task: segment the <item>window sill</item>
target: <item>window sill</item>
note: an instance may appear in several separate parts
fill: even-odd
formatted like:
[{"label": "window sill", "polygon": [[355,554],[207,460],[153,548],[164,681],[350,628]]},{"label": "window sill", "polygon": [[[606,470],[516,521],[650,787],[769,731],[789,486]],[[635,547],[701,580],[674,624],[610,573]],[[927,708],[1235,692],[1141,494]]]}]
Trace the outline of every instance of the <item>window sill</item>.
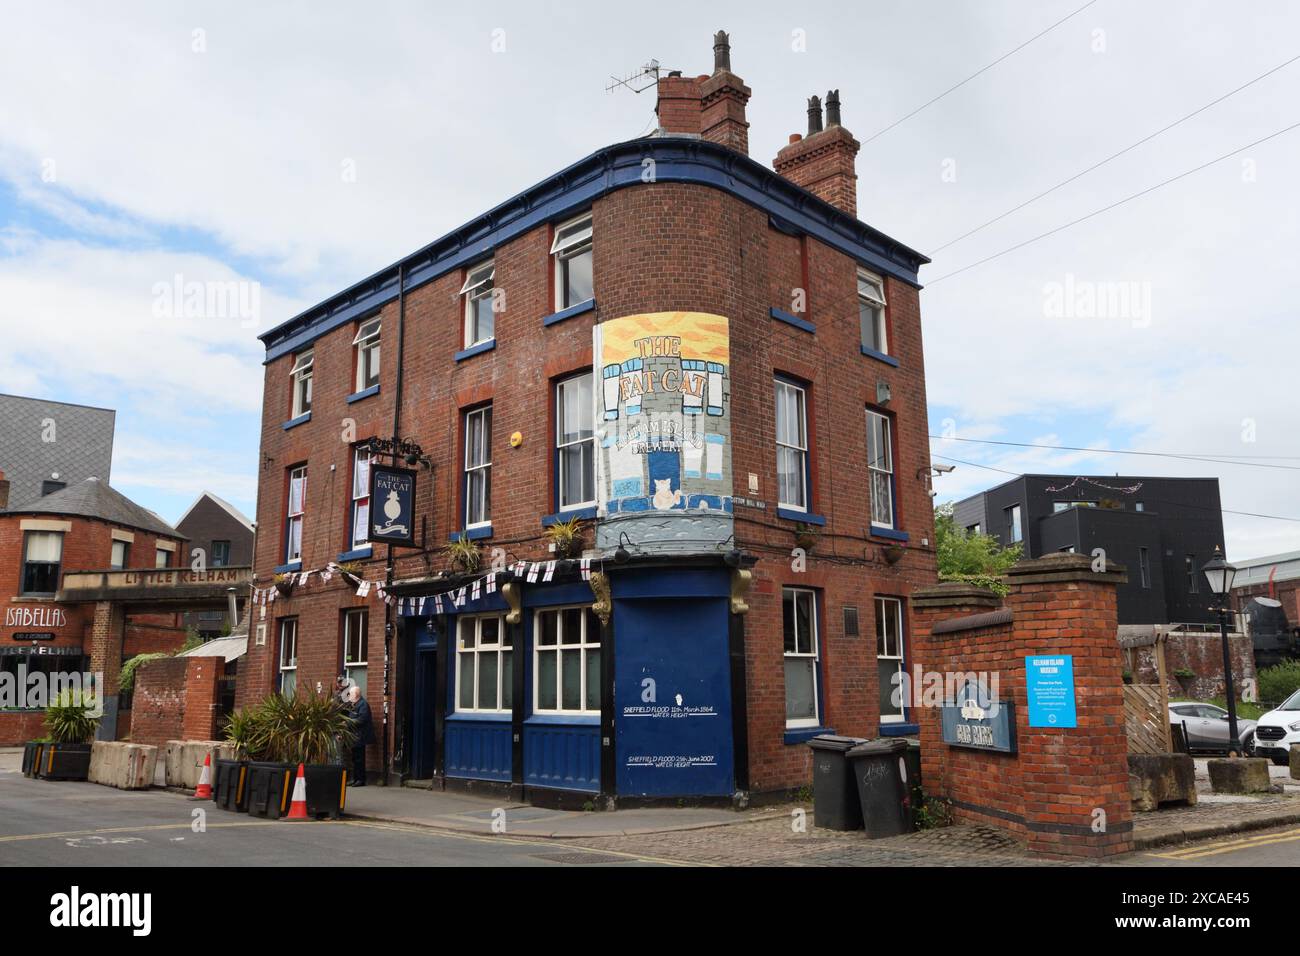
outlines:
[{"label": "window sill", "polygon": [[509,724],[512,720],[512,713],[495,713],[485,712],[481,713],[471,712],[458,712],[447,715],[446,720],[450,722],[492,722]]},{"label": "window sill", "polygon": [[576,508],[541,517],[541,526],[547,527],[575,518],[582,520],[596,519],[597,515],[597,507],[593,505],[588,507]]},{"label": "window sill", "polygon": [[379,394],[380,390],[379,383],[366,389],[352,394],[347,397],[346,402],[350,404],[360,401],[371,396]]},{"label": "window sill", "polygon": [[878,537],[901,542],[908,542],[910,538],[909,534],[902,531],[875,526],[871,526],[869,533],[872,537]]},{"label": "window sill", "polygon": [[466,348],[456,353],[454,357],[454,361],[459,362],[480,354],[494,350],[496,345],[495,338]]},{"label": "window sill", "polygon": [[777,511],[778,517],[784,519],[820,527],[825,525],[826,521],[825,517],[811,512],[803,512],[778,506]]},{"label": "window sill", "polygon": [[347,552],[339,553],[336,559],[339,562],[344,562],[368,558],[372,556],[373,550],[371,545],[367,545]]},{"label": "window sill", "polygon": [[282,423],[282,429],[286,431],[305,423],[311,420],[311,410],[299,416],[291,419]]},{"label": "window sill", "polygon": [[879,734],[885,737],[914,736],[919,734],[919,724],[907,722],[895,722],[885,723],[881,722]]},{"label": "window sill", "polygon": [[784,734],[784,745],[792,745],[805,743],[814,737],[825,734],[834,734],[834,729],[827,727],[801,727],[787,729]]},{"label": "window sill", "polygon": [[865,346],[860,346],[861,354],[891,366],[897,368],[900,364],[898,359]]},{"label": "window sill", "polygon": [[811,334],[815,334],[815,325],[811,322],[777,308],[773,307],[769,311],[772,318]]},{"label": "window sill", "polygon": [[595,309],[596,305],[595,299],[591,298],[578,303],[565,309],[544,317],[543,322],[544,327],[553,325]]},{"label": "window sill", "polygon": [[449,541],[454,542],[463,536],[468,540],[479,540],[490,538],[493,532],[491,524],[484,526],[460,530],[449,535]]},{"label": "window sill", "polygon": [[533,714],[524,720],[525,725],[564,725],[599,726],[601,718],[597,715],[565,714]]},{"label": "window sill", "polygon": [[300,559],[299,561],[290,562],[273,568],[273,573],[280,574],[296,572],[300,572],[302,564]]}]

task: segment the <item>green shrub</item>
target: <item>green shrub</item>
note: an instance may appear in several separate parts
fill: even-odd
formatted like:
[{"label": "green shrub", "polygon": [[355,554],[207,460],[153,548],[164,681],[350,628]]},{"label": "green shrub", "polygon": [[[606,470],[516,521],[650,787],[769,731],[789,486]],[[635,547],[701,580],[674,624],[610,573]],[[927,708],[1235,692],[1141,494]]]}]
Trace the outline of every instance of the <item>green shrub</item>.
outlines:
[{"label": "green shrub", "polygon": [[46,710],[44,724],[52,741],[56,743],[86,743],[93,740],[100,718],[91,714],[97,702],[93,693],[84,694],[74,690],[65,690]]},{"label": "green shrub", "polygon": [[172,656],[169,652],[152,652],[137,655],[129,659],[122,664],[119,675],[119,687],[121,692],[125,693],[132,690],[136,673],[139,667],[149,661]]},{"label": "green shrub", "polygon": [[355,730],[346,710],[332,695],[301,693],[291,697],[274,693],[255,706],[232,714],[226,724],[226,739],[236,744],[241,754],[251,759],[291,763],[330,763],[350,746],[355,736]]},{"label": "green shrub", "polygon": [[1260,702],[1275,705],[1279,704],[1300,688],[1300,661],[1290,660],[1261,670],[1258,675],[1258,697]]}]

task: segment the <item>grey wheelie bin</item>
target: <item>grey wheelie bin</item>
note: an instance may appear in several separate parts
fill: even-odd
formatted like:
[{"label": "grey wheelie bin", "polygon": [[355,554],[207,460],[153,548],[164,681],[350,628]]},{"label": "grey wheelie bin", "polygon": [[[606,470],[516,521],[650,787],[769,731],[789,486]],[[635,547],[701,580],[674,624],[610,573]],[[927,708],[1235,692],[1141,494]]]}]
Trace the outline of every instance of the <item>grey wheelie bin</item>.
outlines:
[{"label": "grey wheelie bin", "polygon": [[863,824],[859,799],[852,771],[846,759],[847,752],[866,741],[861,738],[827,735],[818,735],[807,742],[813,753],[813,780],[814,826],[832,830],[849,831],[862,828]]},{"label": "grey wheelie bin", "polygon": [[862,821],[867,837],[873,839],[899,835],[912,831],[912,811],[905,759],[908,743],[903,738],[882,738],[861,743],[854,747],[845,755],[851,768],[859,800]]}]

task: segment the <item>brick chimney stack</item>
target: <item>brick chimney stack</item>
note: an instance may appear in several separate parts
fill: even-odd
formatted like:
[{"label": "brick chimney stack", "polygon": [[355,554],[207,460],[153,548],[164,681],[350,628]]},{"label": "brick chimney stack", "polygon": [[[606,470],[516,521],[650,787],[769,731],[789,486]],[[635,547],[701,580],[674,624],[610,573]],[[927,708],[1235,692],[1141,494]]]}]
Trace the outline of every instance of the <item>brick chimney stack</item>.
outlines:
[{"label": "brick chimney stack", "polygon": [[830,90],[825,98],[826,126],[822,126],[822,101],[815,95],[808,100],[808,136],[801,138],[792,135],[789,144],[780,150],[774,162],[774,170],[787,179],[856,218],[857,214],[855,159],[861,144],[841,124],[839,90]]},{"label": "brick chimney stack", "polygon": [[8,502],[10,490],[10,481],[4,478],[4,472],[0,469],[0,510],[5,510],[8,506]]},{"label": "brick chimney stack", "polygon": [[745,117],[745,109],[752,92],[731,70],[729,36],[722,30],[714,36],[714,70],[712,74],[687,79],[677,71],[659,79],[656,110],[661,130],[669,134],[697,135],[706,140],[723,145],[748,155],[748,123]]}]

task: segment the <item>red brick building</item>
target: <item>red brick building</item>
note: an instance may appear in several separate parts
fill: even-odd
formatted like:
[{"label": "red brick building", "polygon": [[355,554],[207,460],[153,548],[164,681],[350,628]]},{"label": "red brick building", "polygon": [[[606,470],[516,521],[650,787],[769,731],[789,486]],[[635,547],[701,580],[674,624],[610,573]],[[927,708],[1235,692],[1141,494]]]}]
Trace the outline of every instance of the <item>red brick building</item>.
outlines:
[{"label": "red brick building", "polygon": [[[362,683],[384,730],[369,759],[397,776],[509,786],[533,799],[735,797],[799,787],[808,781],[808,738],[821,731],[860,735],[915,732],[912,716],[890,702],[889,677],[907,665],[909,593],[935,580],[918,270],[926,258],[856,219],[855,140],[841,124],[838,93],[811,105],[808,137],[794,137],[770,169],[747,157],[746,86],[732,71],[725,34],[717,37],[712,75],[660,79],[657,134],[600,150],[397,263],[267,333],[254,580],[262,592],[237,693],[245,705],[277,689],[321,689],[345,671]],[[369,501],[370,458],[415,471],[415,501]],[[387,503],[389,525],[410,528],[415,546],[394,549],[389,587],[389,547],[365,541]],[[569,517],[583,523],[583,546],[569,558],[551,551],[547,531]],[[479,545],[482,567],[455,570],[444,551],[453,537]],[[367,442],[396,436],[410,441],[395,459]]]},{"label": "red brick building", "polygon": [[[91,636],[97,604],[66,599],[61,592],[65,573],[95,570],[124,571],[178,566],[184,554],[184,537],[152,513],[130,501],[102,481],[93,477],[30,502],[15,510],[5,510],[8,488],[0,473],[0,594],[7,595],[0,620],[0,673],[15,679],[19,673],[80,673],[91,670]],[[175,614],[140,614],[122,620],[121,661],[141,653],[180,649],[186,635]],[[43,709],[0,709],[0,744],[13,744],[42,735]]]}]

